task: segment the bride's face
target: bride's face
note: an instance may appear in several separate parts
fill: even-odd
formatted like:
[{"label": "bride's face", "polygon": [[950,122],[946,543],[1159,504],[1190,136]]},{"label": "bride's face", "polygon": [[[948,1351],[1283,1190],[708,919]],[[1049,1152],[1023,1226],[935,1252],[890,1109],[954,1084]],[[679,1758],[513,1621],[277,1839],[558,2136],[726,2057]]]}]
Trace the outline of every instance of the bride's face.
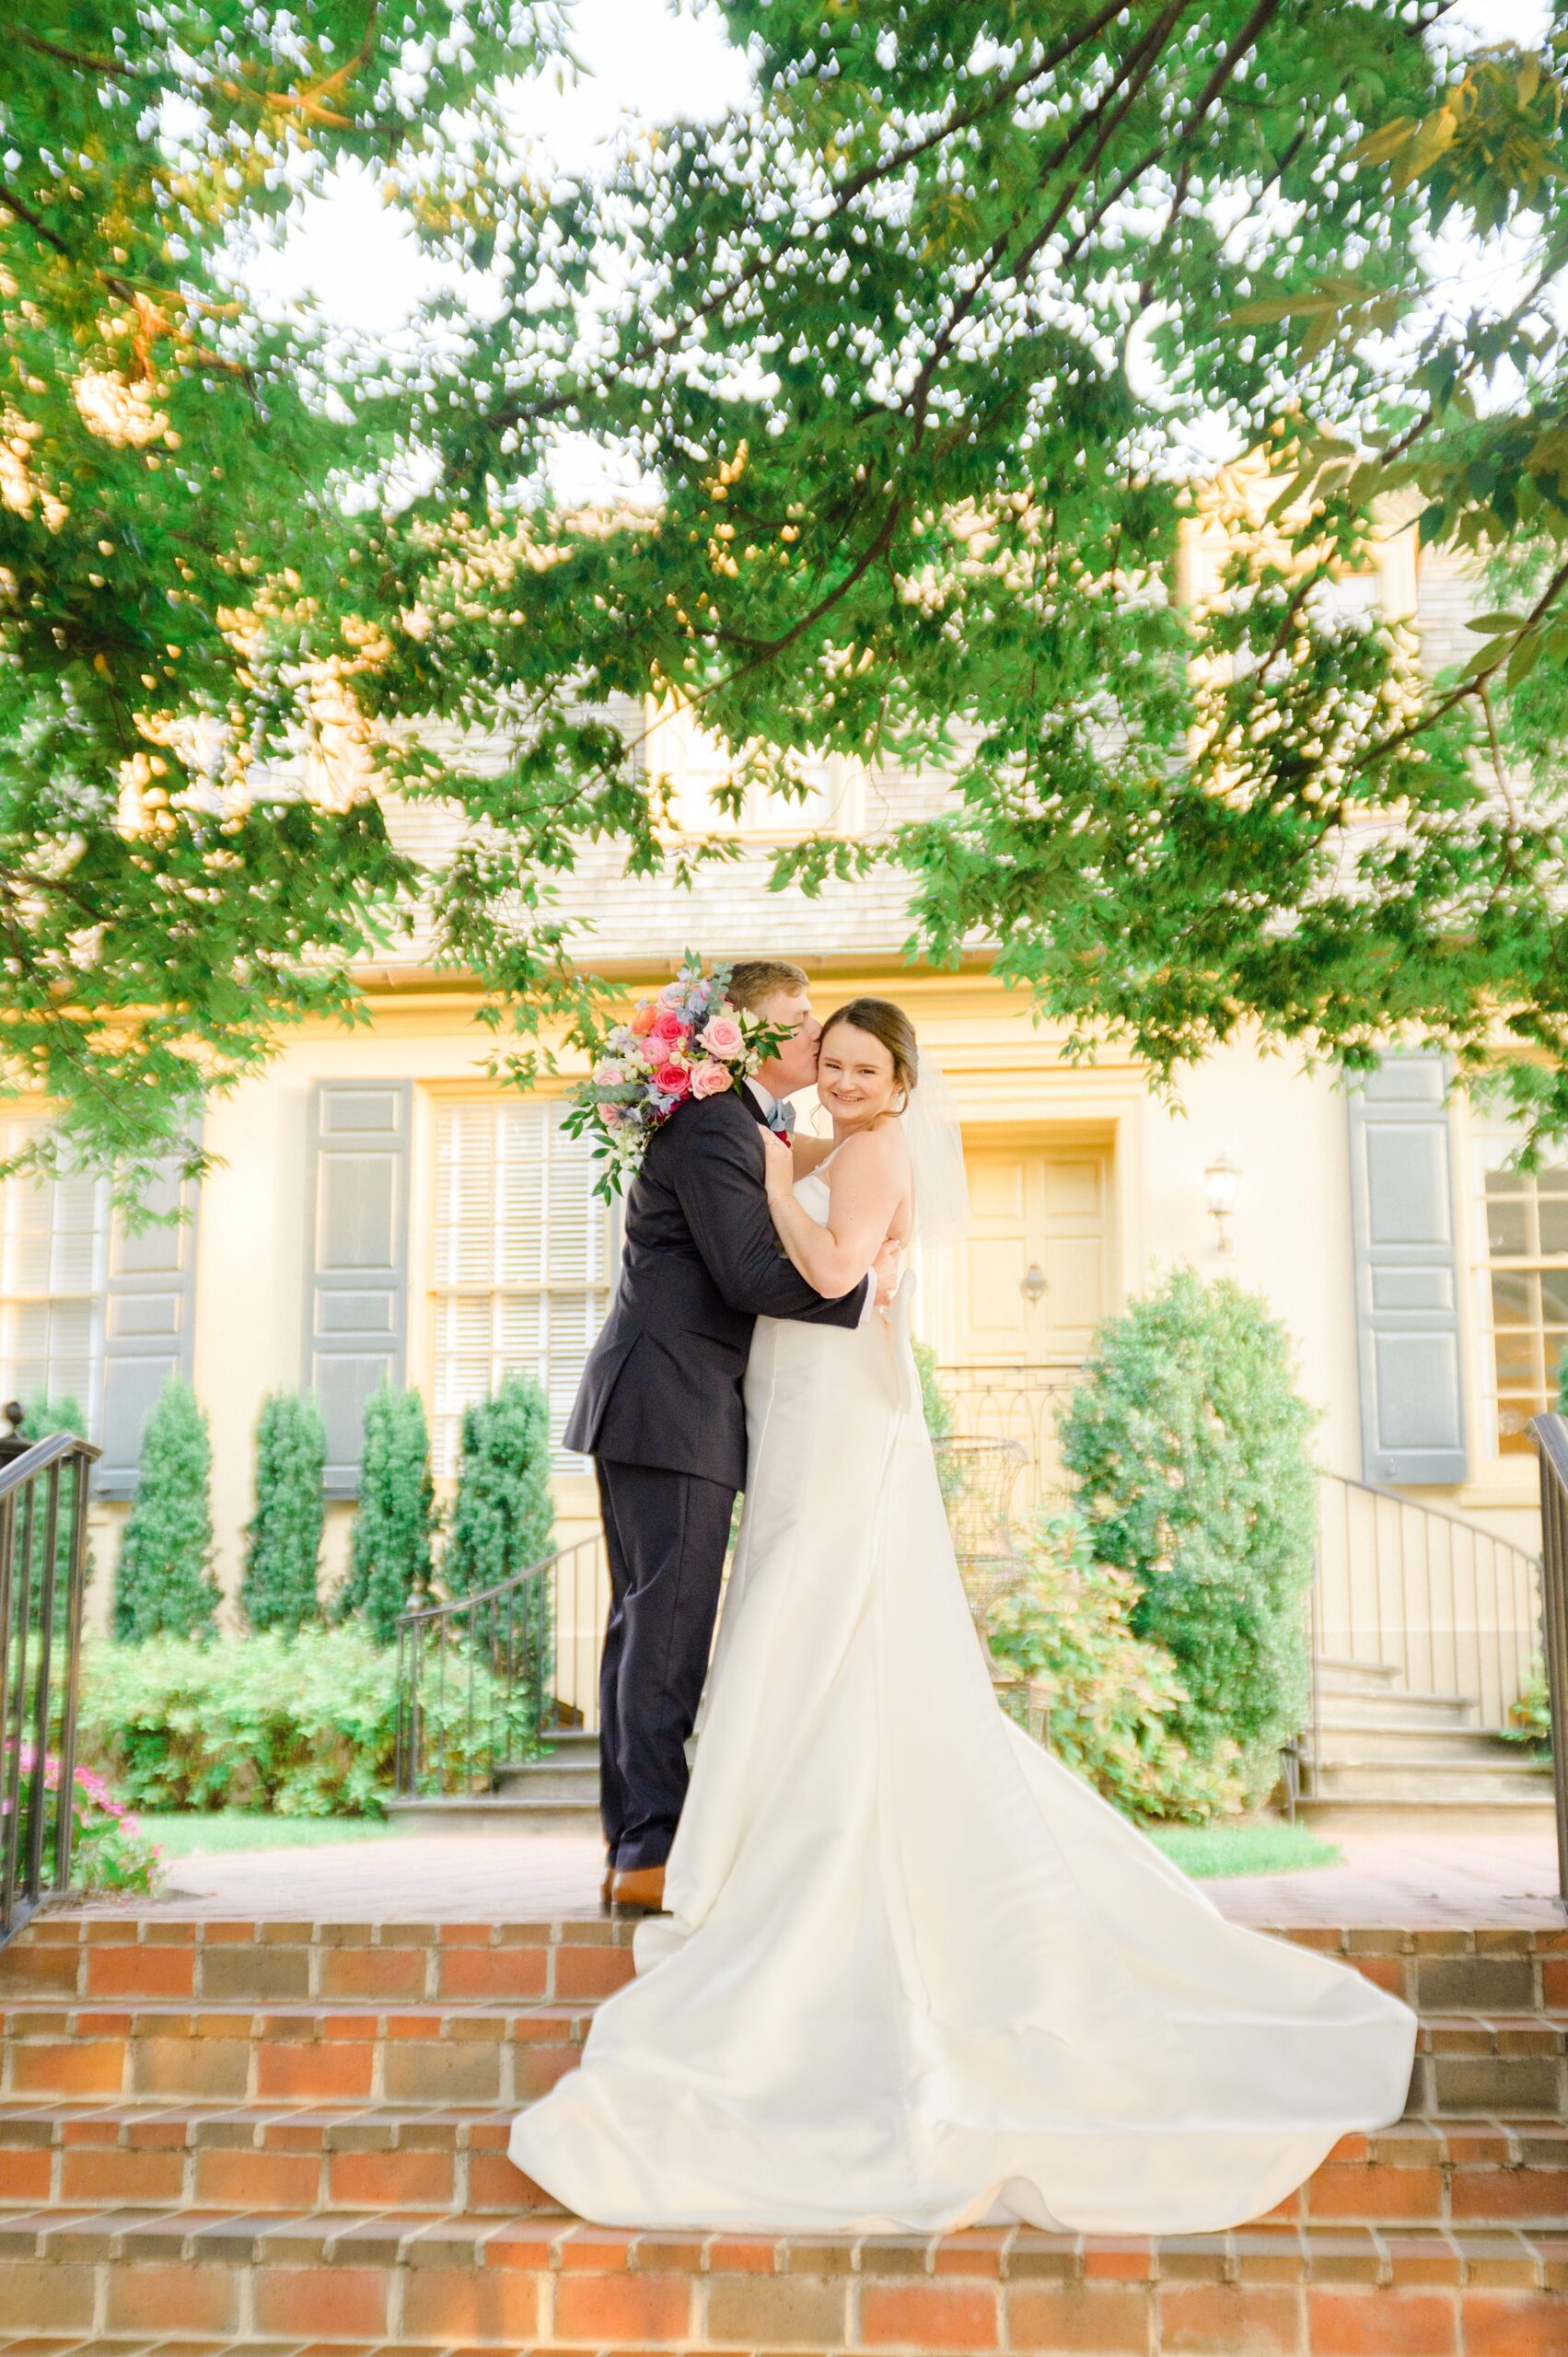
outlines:
[{"label": "bride's face", "polygon": [[892,1109],[899,1092],[890,1051],[881,1040],[848,1023],[834,1025],[821,1039],[816,1083],[819,1098],[836,1122],[845,1125],[865,1124]]}]

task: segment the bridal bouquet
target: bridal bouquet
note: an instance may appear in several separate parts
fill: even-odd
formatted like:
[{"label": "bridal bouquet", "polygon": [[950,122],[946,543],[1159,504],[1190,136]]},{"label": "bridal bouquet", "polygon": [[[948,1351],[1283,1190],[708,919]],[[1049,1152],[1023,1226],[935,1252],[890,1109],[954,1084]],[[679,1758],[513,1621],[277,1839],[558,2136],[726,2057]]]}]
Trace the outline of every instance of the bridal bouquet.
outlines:
[{"label": "bridal bouquet", "polygon": [[726,994],[730,969],[723,965],[704,978],[700,959],[688,952],[677,977],[654,997],[637,1001],[628,1019],[584,1039],[595,1058],[590,1077],[572,1089],[564,1127],[571,1135],[587,1134],[604,1166],[594,1190],[607,1201],[634,1177],[652,1135],[682,1103],[738,1087],[773,1054],[786,1033],[733,1004]]}]

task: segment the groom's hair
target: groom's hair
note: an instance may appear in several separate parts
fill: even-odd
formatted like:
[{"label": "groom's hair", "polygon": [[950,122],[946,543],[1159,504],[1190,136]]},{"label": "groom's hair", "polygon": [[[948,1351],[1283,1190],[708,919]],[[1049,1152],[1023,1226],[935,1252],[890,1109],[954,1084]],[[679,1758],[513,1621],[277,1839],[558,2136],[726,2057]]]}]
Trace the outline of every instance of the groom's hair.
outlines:
[{"label": "groom's hair", "polygon": [[726,994],[739,1009],[756,1014],[765,1000],[780,990],[804,991],[809,988],[808,977],[797,964],[781,959],[758,958],[738,960],[732,968]]}]

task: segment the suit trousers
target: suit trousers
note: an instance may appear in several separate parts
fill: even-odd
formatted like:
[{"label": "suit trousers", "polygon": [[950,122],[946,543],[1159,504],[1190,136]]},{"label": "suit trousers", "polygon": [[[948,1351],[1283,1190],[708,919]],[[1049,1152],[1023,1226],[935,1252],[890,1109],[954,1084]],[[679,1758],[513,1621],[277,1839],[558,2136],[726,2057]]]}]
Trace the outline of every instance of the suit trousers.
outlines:
[{"label": "suit trousers", "polygon": [[623,1870],[661,1865],[670,1851],[688,1785],[685,1745],[693,1728],[709,1658],[736,1491],[719,1482],[669,1469],[595,1459],[612,1591],[600,1669],[601,1812],[610,1860]]}]

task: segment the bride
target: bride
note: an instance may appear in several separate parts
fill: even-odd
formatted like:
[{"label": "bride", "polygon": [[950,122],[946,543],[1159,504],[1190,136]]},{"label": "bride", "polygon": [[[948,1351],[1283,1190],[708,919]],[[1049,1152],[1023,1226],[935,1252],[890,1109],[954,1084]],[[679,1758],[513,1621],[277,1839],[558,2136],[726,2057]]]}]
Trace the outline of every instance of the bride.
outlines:
[{"label": "bride", "polygon": [[[1063,2232],[1214,2232],[1269,2211],[1309,2174],[1343,2132],[1386,2126],[1404,2109],[1415,2021],[1400,2003],[1315,1953],[1231,1925],[1140,1833],[997,1710],[954,1562],[911,1347],[907,1280],[889,1313],[854,1330],[760,1318],[745,1383],[750,1463],[743,1519],[704,1699],[695,1768],[668,1869],[666,1914],[638,1925],[635,1980],[598,2010],[579,2067],[514,2124],[512,2159],[570,2209],[600,2224],[780,2231],[930,2232],[1016,2221]],[[818,1092],[833,1120],[832,1144],[770,1145],[769,1190],[781,1243],[809,1283],[838,1292],[868,1269],[885,1237],[929,1243],[952,1218],[961,1168],[956,1127],[918,1115],[922,1068],[909,1018],[891,1003],[863,997],[830,1017],[822,1034]]]}]

